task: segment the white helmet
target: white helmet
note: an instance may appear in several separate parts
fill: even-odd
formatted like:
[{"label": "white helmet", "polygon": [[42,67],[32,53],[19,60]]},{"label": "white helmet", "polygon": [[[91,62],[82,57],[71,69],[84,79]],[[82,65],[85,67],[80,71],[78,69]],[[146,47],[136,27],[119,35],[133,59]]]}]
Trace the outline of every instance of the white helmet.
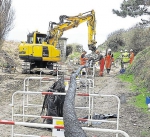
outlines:
[{"label": "white helmet", "polygon": [[120,52],[122,53],[124,51],[121,50]]},{"label": "white helmet", "polygon": [[131,53],[133,50],[134,49],[130,49]]},{"label": "white helmet", "polygon": [[108,52],[112,50],[110,49],[109,47]]},{"label": "white helmet", "polygon": [[126,48],[125,51],[126,52],[127,52]]}]

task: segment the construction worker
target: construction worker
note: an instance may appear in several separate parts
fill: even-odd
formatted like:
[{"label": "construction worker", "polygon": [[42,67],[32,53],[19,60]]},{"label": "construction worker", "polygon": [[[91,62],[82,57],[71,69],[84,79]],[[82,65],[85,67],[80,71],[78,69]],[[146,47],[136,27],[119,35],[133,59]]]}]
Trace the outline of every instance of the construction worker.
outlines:
[{"label": "construction worker", "polygon": [[120,61],[121,65],[121,68],[123,68],[122,57],[123,51],[121,49],[119,58],[121,62]]},{"label": "construction worker", "polygon": [[126,49],[124,53],[122,53],[122,65],[121,63],[122,69],[125,68],[123,69],[127,68],[130,58],[130,56],[128,52],[127,51]]},{"label": "construction worker", "polygon": [[[85,65],[87,60],[89,59],[85,57],[85,56],[87,52],[85,51],[83,51],[82,55],[81,53],[80,61],[80,65],[84,65],[83,66]],[[82,73],[80,74],[85,75],[88,71],[88,69],[87,68],[83,68],[82,71]]]},{"label": "construction worker", "polygon": [[82,55],[81,53],[80,61],[80,65],[85,65],[87,60],[89,59],[85,57],[85,56],[87,52],[85,51],[83,51]]},{"label": "construction worker", "polygon": [[104,67],[105,61],[105,59],[104,59],[102,54],[100,54],[100,51],[96,50],[96,53],[98,56],[96,60],[99,61],[100,70],[99,75],[99,76],[103,76]]},{"label": "construction worker", "polygon": [[134,59],[134,54],[132,49],[130,49],[130,60],[129,62],[131,65]]},{"label": "construction worker", "polygon": [[108,75],[110,71],[111,70],[111,66],[114,61],[113,54],[111,53],[111,49],[109,49],[106,51],[105,60],[105,65],[107,72]]},{"label": "construction worker", "polygon": [[120,52],[122,58],[122,56],[123,51],[122,50]]},{"label": "construction worker", "polygon": [[120,54],[118,58],[119,59],[121,60],[122,58],[123,51],[121,49]]}]

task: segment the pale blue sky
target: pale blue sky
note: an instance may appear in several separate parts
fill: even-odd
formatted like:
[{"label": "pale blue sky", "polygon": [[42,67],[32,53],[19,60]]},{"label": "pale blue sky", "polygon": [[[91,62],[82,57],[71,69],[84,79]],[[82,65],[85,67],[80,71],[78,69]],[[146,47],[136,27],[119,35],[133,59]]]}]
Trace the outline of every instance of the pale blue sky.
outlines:
[{"label": "pale blue sky", "polygon": [[[30,32],[37,30],[44,33],[47,33],[49,21],[59,22],[59,16],[62,15],[74,16],[80,14],[78,13],[83,13],[89,11],[93,9],[95,10],[97,24],[96,22],[96,34],[97,46],[105,41],[107,37],[107,35],[114,31],[122,28],[126,29],[132,26],[137,22],[140,21],[140,18],[136,18],[138,19],[127,17],[129,18],[122,18],[117,16],[112,13],[112,8],[118,9],[123,0],[76,0],[74,1],[68,0],[18,0],[13,0],[13,6],[16,12],[16,18],[14,22],[15,26],[15,27],[9,34],[7,39],[9,40],[26,41],[26,36],[30,30]],[[87,27],[86,22],[75,28],[64,32],[64,33],[63,37],[67,37],[68,39],[67,44],[74,43],[78,43],[83,45],[85,50],[87,50],[87,46],[88,42],[87,32],[88,28]]]}]

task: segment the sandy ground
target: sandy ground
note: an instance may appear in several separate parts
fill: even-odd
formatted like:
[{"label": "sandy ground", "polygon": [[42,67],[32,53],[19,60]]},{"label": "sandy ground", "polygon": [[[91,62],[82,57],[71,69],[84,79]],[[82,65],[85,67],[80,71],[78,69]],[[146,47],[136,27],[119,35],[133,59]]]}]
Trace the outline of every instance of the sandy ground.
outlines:
[{"label": "sandy ground", "polygon": [[[150,137],[150,132],[149,115],[143,113],[138,109],[131,105],[129,102],[135,94],[129,90],[129,84],[120,81],[117,77],[119,74],[118,70],[114,66],[108,76],[105,72],[103,77],[94,77],[95,87],[91,92],[95,94],[112,95],[117,95],[121,100],[120,114],[119,125],[119,129],[124,131],[129,134],[130,137]],[[25,75],[18,73],[12,74],[2,73],[0,69],[0,72],[0,110],[0,119],[5,120],[12,120],[11,116],[12,112],[10,104],[12,103],[12,94],[16,91],[23,90],[23,82],[25,77],[34,76],[34,75]],[[117,103],[116,99],[109,97],[93,97],[93,113],[100,114],[117,114]],[[21,126],[14,126],[14,132],[16,133],[42,136],[51,135],[51,132],[45,129],[41,129],[25,127]],[[39,91],[48,89],[48,87],[52,85],[53,81],[48,83],[44,83],[40,88],[39,85],[39,81],[35,80],[30,80],[29,90],[34,91]],[[11,125],[0,125],[0,137],[11,137]],[[117,135],[110,133],[96,132],[86,131],[88,137],[114,137]],[[21,108],[23,96],[20,94],[15,96],[15,106],[18,106],[15,108],[15,113],[22,113],[22,106]],[[90,126],[95,127],[111,129],[116,129],[116,124],[108,123],[102,123],[100,124],[93,124]],[[29,102],[41,105],[43,101],[43,97],[36,95],[30,95]],[[76,106],[88,106],[88,99],[83,98],[79,97],[76,97]],[[37,107],[36,109],[32,108],[28,108],[24,113],[39,115],[41,111],[41,107]],[[77,115],[79,117],[84,117],[88,115],[88,111],[83,109],[76,109]],[[42,121],[40,118],[36,119],[30,118],[25,118],[25,121],[39,122],[42,123]],[[22,121],[22,118],[17,117],[13,120],[17,122]],[[83,123],[84,127],[88,125]],[[119,134],[118,137],[124,137]],[[112,120],[117,120],[115,119],[109,119]]]}]

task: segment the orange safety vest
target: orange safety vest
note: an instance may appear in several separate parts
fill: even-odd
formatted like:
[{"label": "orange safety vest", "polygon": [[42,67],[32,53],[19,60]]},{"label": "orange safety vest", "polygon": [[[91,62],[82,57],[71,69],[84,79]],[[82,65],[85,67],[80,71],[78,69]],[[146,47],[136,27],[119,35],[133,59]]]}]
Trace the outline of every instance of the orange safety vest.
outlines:
[{"label": "orange safety vest", "polygon": [[133,51],[130,55],[130,61],[129,61],[130,63],[131,65],[134,59],[134,55]]},{"label": "orange safety vest", "polygon": [[113,59],[112,55],[107,54],[105,57],[105,65],[106,69],[110,69],[111,67],[111,65],[114,60],[114,57]]},{"label": "orange safety vest", "polygon": [[80,58],[80,65],[85,65],[86,63],[87,58],[83,57],[85,58],[82,58],[83,53]]},{"label": "orange safety vest", "polygon": [[99,62],[100,64],[100,70],[99,75],[102,76],[103,76],[104,67],[105,61],[103,57]]}]

